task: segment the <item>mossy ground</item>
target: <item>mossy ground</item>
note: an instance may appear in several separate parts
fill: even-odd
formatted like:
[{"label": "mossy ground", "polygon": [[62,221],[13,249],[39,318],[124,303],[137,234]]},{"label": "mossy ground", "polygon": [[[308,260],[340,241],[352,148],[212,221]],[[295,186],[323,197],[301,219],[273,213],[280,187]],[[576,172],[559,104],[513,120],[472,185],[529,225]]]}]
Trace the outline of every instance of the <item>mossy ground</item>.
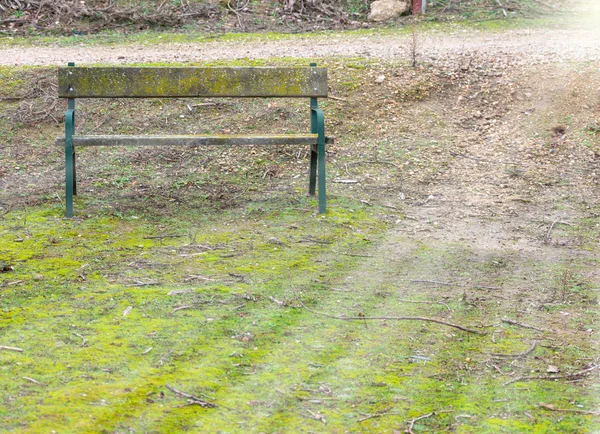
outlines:
[{"label": "mossy ground", "polygon": [[[63,219],[63,153],[51,143],[63,126],[50,120],[28,124],[10,122],[15,111],[27,110],[19,101],[2,100],[2,128],[0,260],[14,269],[0,274],[0,345],[22,348],[23,352],[0,350],[0,385],[5,392],[0,410],[0,430],[10,432],[390,432],[406,430],[409,420],[434,412],[414,425],[413,432],[510,433],[532,432],[582,433],[600,430],[598,416],[540,408],[542,402],[560,409],[594,411],[599,406],[597,374],[553,380],[531,379],[505,384],[519,377],[543,377],[553,365],[565,376],[597,364],[598,244],[598,203],[589,193],[597,184],[586,163],[599,149],[598,137],[586,131],[595,112],[582,110],[568,120],[574,138],[557,146],[549,128],[566,119],[562,104],[539,109],[530,124],[517,124],[533,156],[525,174],[487,166],[464,167],[455,150],[474,153],[492,146],[478,135],[469,136],[456,120],[471,115],[472,106],[456,109],[454,103],[471,73],[457,86],[433,65],[414,70],[403,63],[358,59],[321,59],[318,64],[329,67],[331,92],[344,100],[323,101],[328,132],[337,138],[328,155],[329,180],[354,179],[356,184],[329,183],[329,213],[318,217],[315,198],[306,197],[307,150],[280,147],[231,149],[83,149],[78,155],[79,192],[75,219]],[[78,128],[81,133],[173,133],[304,132],[308,127],[307,100],[209,100],[218,105],[191,107],[192,100],[79,101]],[[2,68],[2,96],[20,94],[49,69]],[[597,66],[589,63],[574,73],[567,68],[555,72],[558,101],[565,75],[584,97],[593,97]],[[341,321],[314,312],[340,316],[421,316],[437,318],[487,333],[478,335],[419,321]],[[467,83],[489,100],[511,94],[491,80]],[[464,194],[463,183],[486,189],[489,184],[508,193],[490,195],[501,204],[475,201],[478,189]],[[211,410],[192,405],[166,388],[166,384],[219,405]],[[534,92],[517,70],[505,81]],[[518,113],[531,103],[508,98],[502,102]],[[279,59],[269,64],[308,64],[308,60]],[[484,114],[515,123],[508,113],[499,111]],[[503,318],[531,325],[543,331],[510,325]],[[558,214],[566,223],[547,230]],[[387,78],[383,84],[373,81],[382,73]],[[518,357],[535,343],[533,353]]]},{"label": "mossy ground", "polygon": [[[290,200],[259,212],[251,205],[217,215],[178,208],[181,214],[168,219],[151,212],[126,218],[104,215],[65,220],[60,206],[23,209],[4,216],[0,228],[2,258],[13,265],[14,271],[2,275],[2,344],[22,348],[22,353],[2,351],[2,381],[5,392],[2,421],[3,431],[125,432],[131,429],[149,432],[201,431],[206,432],[386,432],[404,427],[404,421],[432,411],[437,415],[417,426],[415,432],[454,430],[458,432],[588,432],[596,421],[593,416],[548,414],[538,408],[539,402],[551,402],[558,407],[595,408],[598,391],[556,381],[519,383],[503,388],[516,360],[491,358],[490,353],[516,354],[524,351],[535,338],[540,343],[534,358],[517,362],[528,372],[543,374],[549,360],[560,358],[562,370],[578,371],[587,365],[583,354],[591,354],[590,341],[584,337],[563,344],[555,342],[555,335],[505,326],[484,337],[416,322],[344,322],[316,315],[302,308],[298,300],[319,311],[344,314],[432,316],[464,324],[481,325],[512,313],[491,299],[480,301],[481,290],[450,290],[441,287],[424,297],[415,280],[425,272],[469,274],[475,282],[516,286],[522,278],[509,255],[502,270],[492,277],[488,265],[469,260],[482,254],[453,244],[413,243],[402,236],[381,239],[387,226],[377,218],[379,211],[351,201],[334,201],[327,216],[317,217],[296,207],[315,206],[309,201]],[[546,274],[548,286],[570,269],[563,309],[576,309],[578,328],[591,326],[595,319],[590,289],[581,286],[569,263],[528,265]],[[218,403],[216,410],[182,405],[187,402],[166,389],[166,384]],[[544,327],[558,331],[568,326],[557,319]],[[439,304],[406,304],[405,297],[414,300]],[[310,418],[321,414],[325,422]]]}]

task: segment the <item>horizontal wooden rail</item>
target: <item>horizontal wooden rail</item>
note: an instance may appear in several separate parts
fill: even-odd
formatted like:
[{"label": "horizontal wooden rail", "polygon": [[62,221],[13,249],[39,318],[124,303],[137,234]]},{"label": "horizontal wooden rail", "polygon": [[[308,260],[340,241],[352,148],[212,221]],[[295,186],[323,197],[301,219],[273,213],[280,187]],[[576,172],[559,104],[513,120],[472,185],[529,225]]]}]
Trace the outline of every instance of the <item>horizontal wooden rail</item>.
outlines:
[{"label": "horizontal wooden rail", "polygon": [[[79,147],[84,146],[175,146],[179,145],[188,146],[221,145],[313,145],[317,144],[318,134],[281,134],[277,135],[167,135],[145,136],[103,135],[77,136],[73,136],[73,146]],[[64,146],[65,142],[65,137],[60,137],[55,140],[57,145]],[[333,137],[326,137],[326,143],[333,143]]]},{"label": "horizontal wooden rail", "polygon": [[125,67],[63,67],[58,69],[59,97],[66,98],[122,98],[217,97],[328,97],[327,68],[307,67]]}]

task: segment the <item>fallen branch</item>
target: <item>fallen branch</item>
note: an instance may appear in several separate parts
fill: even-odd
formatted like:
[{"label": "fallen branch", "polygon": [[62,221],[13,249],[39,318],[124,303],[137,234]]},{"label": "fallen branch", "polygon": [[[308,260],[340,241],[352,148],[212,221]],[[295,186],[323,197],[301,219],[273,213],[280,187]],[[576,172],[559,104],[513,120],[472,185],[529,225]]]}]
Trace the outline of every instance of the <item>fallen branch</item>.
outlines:
[{"label": "fallen branch", "polygon": [[457,283],[449,282],[445,282],[429,280],[422,280],[410,280],[411,283],[425,283],[438,285],[445,286],[449,286],[462,287],[478,289],[500,290],[502,287],[487,286],[475,285],[469,285]]},{"label": "fallen branch", "polygon": [[187,398],[188,404],[193,405],[199,405],[205,408],[214,408],[218,406],[211,402],[206,401],[199,398],[195,396],[179,390],[168,384],[166,384],[166,388],[171,391],[177,395],[181,397]]},{"label": "fallen branch", "polygon": [[328,95],[327,98],[330,99],[334,100],[339,101],[347,102],[348,100],[344,98],[338,97],[332,95]]},{"label": "fallen branch", "polygon": [[432,416],[436,413],[432,412],[430,412],[430,413],[420,416],[409,421],[408,433],[410,434],[414,434],[414,432],[412,430],[414,426],[415,423],[420,420],[431,417]]},{"label": "fallen branch", "polygon": [[137,287],[148,286],[159,285],[160,283],[159,281],[155,281],[151,280],[146,282],[142,281],[134,280],[135,283],[129,284],[124,286],[131,287]]},{"label": "fallen branch", "polygon": [[334,319],[346,321],[358,321],[379,320],[408,321],[417,321],[432,322],[461,330],[470,333],[482,335],[487,334],[482,332],[464,327],[460,325],[455,324],[432,318],[422,317],[389,317],[385,316],[377,317],[368,317],[364,316],[352,317],[342,317],[316,311],[309,308],[299,299],[297,297],[297,300],[303,308],[314,314]]},{"label": "fallen branch", "polygon": [[363,254],[345,253],[347,252],[332,251],[335,253],[340,254],[346,256],[354,257],[371,258],[373,257],[373,255]]},{"label": "fallen branch", "polygon": [[508,16],[506,9],[503,6],[499,0],[496,0],[496,2],[502,10],[503,13],[505,17],[509,17]]},{"label": "fallen branch", "polygon": [[374,414],[368,415],[358,420],[359,423],[363,422],[370,419],[384,416],[385,415],[389,412],[391,408],[389,408],[387,409],[382,411]]},{"label": "fallen branch", "polygon": [[369,160],[367,161],[357,161],[348,163],[349,166],[365,164],[374,164],[387,165],[392,166],[400,170],[402,169],[398,166],[398,165],[391,162],[386,161],[374,160]]},{"label": "fallen branch", "polygon": [[73,332],[73,334],[81,339],[82,339],[81,347],[85,347],[87,343],[87,339],[79,333]]},{"label": "fallen branch", "polygon": [[189,275],[185,280],[185,281],[194,280],[215,281],[215,279],[214,279],[199,275]]},{"label": "fallen branch", "polygon": [[325,241],[312,238],[305,238],[307,239],[303,239],[296,241],[299,243],[307,243],[324,244],[326,245],[333,244],[333,243],[329,241]]},{"label": "fallen branch", "polygon": [[270,300],[274,303],[280,306],[285,306],[286,304],[285,302],[278,300],[271,296],[269,296],[269,300]]},{"label": "fallen branch", "polygon": [[356,184],[360,182],[358,180],[344,179],[335,179],[330,182],[336,183],[347,184]]},{"label": "fallen branch", "polygon": [[166,234],[164,235],[143,237],[143,239],[156,239],[173,238],[177,238],[186,236],[187,235],[175,234]]},{"label": "fallen branch", "polygon": [[569,374],[557,376],[529,376],[519,377],[503,383],[503,387],[517,382],[533,380],[551,380],[564,379],[571,380],[580,378],[585,375],[598,368],[600,365],[593,365],[593,366],[584,370]]},{"label": "fallen branch", "polygon": [[37,384],[41,384],[40,382],[32,378],[28,377],[21,377],[24,379],[32,383]]},{"label": "fallen branch", "polygon": [[7,346],[0,345],[0,350],[14,351],[19,352],[23,352],[24,350],[20,348]]},{"label": "fallen branch", "polygon": [[522,323],[520,323],[516,321],[508,319],[501,319],[501,322],[516,326],[522,327],[523,328],[532,329],[541,332],[547,332],[549,331],[545,330],[538,328],[537,327]]},{"label": "fallen branch", "polygon": [[545,236],[544,244],[550,244],[551,238],[551,233],[554,228],[557,224],[561,224],[569,226],[573,226],[570,223],[561,221],[560,219],[555,219],[551,224]]},{"label": "fallen branch", "polygon": [[306,409],[307,412],[311,414],[310,415],[302,414],[302,416],[315,420],[320,421],[324,424],[326,424],[326,420],[324,416],[323,415],[319,413],[315,413],[309,409]]},{"label": "fallen branch", "polygon": [[593,411],[574,409],[569,409],[555,408],[553,404],[540,403],[539,406],[543,408],[551,411],[562,412],[567,412],[583,414],[589,415],[600,416],[600,411]]},{"label": "fallen branch", "polygon": [[167,354],[166,354],[158,360],[158,365],[162,366],[163,365],[165,360],[174,352],[174,349],[170,349],[172,350],[169,350]]},{"label": "fallen branch", "polygon": [[501,358],[514,358],[512,359],[522,358],[527,356],[533,352],[537,346],[537,341],[533,341],[533,343],[529,349],[521,353],[515,354],[505,354],[491,353],[491,356]]}]

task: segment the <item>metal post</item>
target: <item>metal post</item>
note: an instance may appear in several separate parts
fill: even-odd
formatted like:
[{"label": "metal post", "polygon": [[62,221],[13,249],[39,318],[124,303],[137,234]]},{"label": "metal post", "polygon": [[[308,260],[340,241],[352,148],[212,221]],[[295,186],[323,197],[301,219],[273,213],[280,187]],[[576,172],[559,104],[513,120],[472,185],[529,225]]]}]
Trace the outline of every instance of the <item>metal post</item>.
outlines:
[{"label": "metal post", "polygon": [[[309,195],[315,195],[316,187],[317,173],[318,151],[318,144],[313,144],[315,145],[311,145],[310,154],[309,182]],[[311,123],[311,134],[318,134],[317,115],[315,110],[318,109],[318,103],[317,98],[310,97]],[[310,63],[310,67],[317,67],[316,63]]]},{"label": "metal post", "polygon": [[422,6],[423,0],[413,0],[412,3],[412,15],[414,15],[419,14],[423,12],[423,8]]},{"label": "metal post", "polygon": [[[76,178],[75,155],[72,138],[74,134],[75,126],[75,98],[67,98],[68,105],[65,117],[65,191],[66,217],[73,217],[73,197],[76,193]],[[76,66],[71,61],[67,66]]]}]

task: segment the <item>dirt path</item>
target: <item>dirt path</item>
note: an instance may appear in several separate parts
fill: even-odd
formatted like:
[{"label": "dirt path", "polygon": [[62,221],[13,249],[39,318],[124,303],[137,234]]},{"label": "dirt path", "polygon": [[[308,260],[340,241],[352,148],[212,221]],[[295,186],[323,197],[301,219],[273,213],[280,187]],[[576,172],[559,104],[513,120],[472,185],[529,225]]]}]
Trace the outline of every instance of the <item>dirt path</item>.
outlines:
[{"label": "dirt path", "polygon": [[[262,41],[211,42],[155,45],[133,45],[124,51],[122,46],[100,46],[48,47],[26,47],[0,48],[0,65],[60,65],[69,60],[82,64],[99,63],[122,64],[138,62],[170,62],[205,61],[242,58],[257,59],[284,57],[313,58],[333,56],[378,58],[387,59],[407,56],[407,48],[410,43],[410,35],[351,35],[338,33],[320,36],[295,36],[288,40]],[[513,58],[518,57],[519,62],[578,61],[600,59],[600,37],[595,18],[598,14],[597,7],[589,3],[583,3],[584,9],[572,18],[568,18],[549,29],[527,29],[487,32],[460,30],[454,32],[428,31],[418,33],[418,55],[432,60],[474,51],[485,53],[488,57],[508,56]]]},{"label": "dirt path", "polygon": [[[289,40],[265,42],[214,42],[194,44],[167,44],[153,47],[134,45],[124,51],[122,47],[88,47],[84,46],[60,48],[51,47],[11,48],[0,49],[0,65],[61,65],[68,59],[77,60],[79,64],[102,63],[120,64],[142,62],[167,62],[204,61],[247,58],[256,59],[284,57],[313,58],[333,56],[379,58],[386,59],[406,56],[409,37],[405,35],[381,36],[376,35],[343,37],[339,34],[313,38],[294,38]],[[560,60],[600,60],[600,34],[591,30],[563,30],[553,31],[545,30],[515,30],[490,34],[472,31],[447,35],[428,33],[419,37],[419,51],[423,57],[432,59],[455,55],[474,50],[484,52],[490,56],[519,56],[523,61],[536,62],[547,62],[549,58]]]}]

